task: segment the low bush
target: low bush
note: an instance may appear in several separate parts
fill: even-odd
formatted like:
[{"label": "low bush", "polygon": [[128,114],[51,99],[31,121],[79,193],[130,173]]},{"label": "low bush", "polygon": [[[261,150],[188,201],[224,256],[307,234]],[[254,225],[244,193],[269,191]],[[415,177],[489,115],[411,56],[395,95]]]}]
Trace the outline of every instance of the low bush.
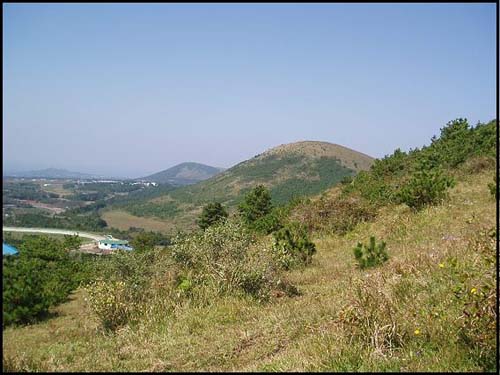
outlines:
[{"label": "low bush", "polygon": [[497,178],[493,177],[493,182],[488,184],[488,186],[490,193],[493,197],[497,198],[498,195],[497,190],[497,186],[496,179]]},{"label": "low bush", "polygon": [[[172,258],[181,268],[180,272],[184,275],[189,275],[189,289],[193,300],[199,297],[202,303],[202,295],[215,295],[236,294],[240,293],[247,294],[259,300],[264,300],[268,298],[278,275],[271,252],[256,243],[256,239],[246,226],[239,222],[228,221],[223,223],[208,227],[205,231],[187,236],[183,235],[177,237],[172,248]],[[184,284],[182,280],[178,287]]]},{"label": "low bush", "polygon": [[224,207],[218,202],[214,202],[208,204],[204,206],[202,212],[199,217],[197,223],[200,228],[204,230],[210,226],[215,224],[223,220],[227,219],[228,214]]},{"label": "low bush", "polygon": [[437,168],[429,168],[427,163],[423,163],[404,187],[400,191],[398,195],[400,203],[404,203],[414,210],[419,210],[428,205],[432,205],[439,204],[448,197],[448,188],[453,187],[455,183],[454,179],[443,174],[441,170]]},{"label": "low bush", "polygon": [[100,321],[104,330],[113,331],[127,324],[134,324],[142,320],[155,308],[161,308],[163,315],[176,302],[173,298],[178,274],[170,259],[168,250],[149,248],[145,247],[139,251],[117,251],[94,266],[94,275],[100,275],[94,280],[86,283],[85,288],[88,294],[89,305]]},{"label": "low bush", "polygon": [[125,282],[121,281],[111,281],[97,280],[90,283],[86,288],[88,295],[87,301],[94,312],[106,330],[114,331],[129,322],[131,314],[134,308],[134,302],[130,297]]},{"label": "low bush", "polygon": [[238,207],[239,213],[247,225],[251,226],[257,221],[261,219],[265,216],[271,212],[272,208],[271,196],[269,191],[266,187],[262,185],[258,185],[247,194],[245,196],[243,200]]},{"label": "low bush", "polygon": [[31,322],[43,314],[48,312],[49,307],[55,303],[54,297],[45,294],[45,286],[48,275],[43,271],[45,266],[42,260],[35,259],[21,261],[9,261],[4,260],[3,269],[3,326],[15,323],[26,323]]},{"label": "low bush", "polygon": [[[133,236],[129,244],[134,248],[135,251],[152,250],[159,246],[167,246],[170,244],[170,240],[169,236],[163,234],[158,232],[139,230]],[[119,234],[119,238],[123,238],[125,237]]]},{"label": "low bush", "polygon": [[360,171],[350,184],[344,185],[343,190],[344,196],[349,194],[356,193],[364,199],[375,205],[382,205],[390,202],[395,193],[389,183],[385,181],[386,178],[377,175],[369,171]]},{"label": "low bush", "polygon": [[308,231],[319,231],[338,234],[344,234],[353,229],[359,223],[372,220],[376,215],[376,208],[363,199],[358,197],[325,197],[318,200],[301,205],[294,210],[292,217],[307,227]]},{"label": "low bush", "polygon": [[269,234],[278,230],[282,228],[287,219],[287,212],[286,208],[276,207],[269,213],[261,218],[257,219],[251,226],[251,230],[252,229],[261,234]]},{"label": "low bush", "polygon": [[406,328],[404,322],[400,319],[401,315],[401,305],[405,302],[393,295],[385,283],[378,278],[367,280],[354,279],[353,292],[348,301],[340,311],[338,315],[337,320],[349,336],[351,345],[359,345],[360,348],[369,348],[374,354],[391,355],[395,350],[400,348],[405,344],[406,338]]},{"label": "low bush", "polygon": [[179,276],[176,281],[178,291],[181,293],[185,294],[189,294],[192,289],[193,285],[193,283],[189,277],[179,275]]},{"label": "low bush", "polygon": [[495,165],[495,159],[489,156],[476,156],[468,159],[460,166],[460,170],[461,170],[467,174],[476,174],[488,169],[494,169]]},{"label": "low bush", "polygon": [[314,243],[309,240],[306,228],[299,223],[290,223],[273,234],[274,240],[273,249],[281,266],[286,270],[298,265],[307,265],[312,261],[312,257],[316,251]]},{"label": "low bush", "polygon": [[358,264],[361,269],[376,266],[383,263],[389,259],[386,249],[386,244],[383,240],[380,244],[376,244],[375,237],[371,236],[368,244],[366,245],[359,242],[353,251]]},{"label": "low bush", "polygon": [[459,342],[472,351],[479,364],[485,368],[494,370],[496,365],[496,334],[497,310],[498,299],[495,281],[497,275],[496,270],[496,233],[495,229],[488,231],[482,227],[470,240],[468,246],[472,253],[478,256],[477,260],[470,267],[458,273],[459,286],[455,294],[458,299],[462,301],[463,305]]},{"label": "low bush", "polygon": [[3,325],[20,323],[21,324],[33,322],[47,314],[50,308],[65,301],[70,292],[78,286],[78,280],[79,270],[72,261],[63,242],[43,236],[27,236],[23,243],[19,245],[19,255],[4,257],[3,264]]}]

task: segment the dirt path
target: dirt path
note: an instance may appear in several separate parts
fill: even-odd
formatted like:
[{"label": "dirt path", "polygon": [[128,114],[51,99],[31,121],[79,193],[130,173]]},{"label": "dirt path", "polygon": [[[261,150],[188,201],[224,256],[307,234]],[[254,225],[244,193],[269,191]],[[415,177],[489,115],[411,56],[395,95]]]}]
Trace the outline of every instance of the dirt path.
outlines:
[{"label": "dirt path", "polygon": [[55,229],[49,228],[37,228],[15,227],[3,227],[3,231],[8,232],[18,232],[41,233],[59,234],[68,235],[77,235],[81,237],[90,238],[96,241],[106,238],[102,235],[94,234],[86,232],[82,232],[74,230]]}]

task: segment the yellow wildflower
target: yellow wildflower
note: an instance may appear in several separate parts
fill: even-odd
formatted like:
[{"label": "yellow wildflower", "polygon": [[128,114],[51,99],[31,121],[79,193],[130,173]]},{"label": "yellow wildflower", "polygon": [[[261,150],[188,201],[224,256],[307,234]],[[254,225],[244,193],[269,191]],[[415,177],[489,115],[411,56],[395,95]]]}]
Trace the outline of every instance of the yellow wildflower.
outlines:
[{"label": "yellow wildflower", "polygon": [[439,266],[440,268],[444,268],[444,264],[443,263],[439,263]]},{"label": "yellow wildflower", "polygon": [[414,334],[416,335],[420,335],[421,332],[420,329],[416,328],[418,329],[415,329]]},{"label": "yellow wildflower", "polygon": [[477,293],[477,289],[476,288],[472,288],[470,292],[472,294],[476,294]]}]

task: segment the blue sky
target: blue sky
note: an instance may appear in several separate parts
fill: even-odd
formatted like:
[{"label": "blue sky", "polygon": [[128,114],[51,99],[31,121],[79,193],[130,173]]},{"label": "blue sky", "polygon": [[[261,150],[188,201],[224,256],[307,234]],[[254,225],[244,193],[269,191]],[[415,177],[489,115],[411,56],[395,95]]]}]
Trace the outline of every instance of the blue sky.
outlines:
[{"label": "blue sky", "polygon": [[399,147],[405,150],[426,144],[450,120],[464,116],[473,124],[495,119],[496,4],[73,4],[3,4],[3,160],[4,170],[21,170],[54,167],[93,173],[135,177],[155,172],[185,161],[194,161],[221,167],[229,167],[277,145],[302,140],[318,140],[340,144],[376,157],[381,157]]}]

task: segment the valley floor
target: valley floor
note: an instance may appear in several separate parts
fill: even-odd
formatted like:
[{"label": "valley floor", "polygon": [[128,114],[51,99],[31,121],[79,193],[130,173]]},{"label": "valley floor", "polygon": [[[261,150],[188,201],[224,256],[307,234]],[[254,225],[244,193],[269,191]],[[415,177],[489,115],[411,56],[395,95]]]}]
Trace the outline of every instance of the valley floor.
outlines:
[{"label": "valley floor", "polygon": [[170,233],[176,229],[174,225],[171,223],[157,219],[148,217],[139,217],[122,210],[110,210],[102,212],[102,217],[107,223],[108,227],[115,228],[122,230],[129,230],[131,227],[142,228],[146,230]]},{"label": "valley floor", "polygon": [[[70,301],[55,309],[54,317],[35,325],[4,329],[3,334],[4,369],[55,371],[367,371],[484,371],[492,368],[484,352],[493,348],[472,350],[472,343],[464,344],[461,338],[462,328],[469,323],[463,311],[472,294],[488,293],[486,286],[495,283],[494,274],[483,274],[483,255],[474,244],[478,241],[492,241],[487,233],[495,224],[495,201],[489,193],[487,185],[494,172],[488,171],[466,177],[452,189],[448,203],[413,213],[405,205],[386,207],[374,222],[358,225],[355,230],[343,237],[322,235],[314,239],[318,250],[310,267],[291,272],[291,280],[302,292],[301,296],[275,298],[271,302],[261,305],[249,299],[225,298],[206,308],[180,307],[175,313],[133,328],[127,327],[112,335],[102,333],[86,304],[84,292],[80,290],[73,294]],[[374,269],[360,270],[356,268],[352,249],[358,241],[366,242],[371,234],[387,242],[389,261]],[[495,325],[484,329],[495,331]]]}]

